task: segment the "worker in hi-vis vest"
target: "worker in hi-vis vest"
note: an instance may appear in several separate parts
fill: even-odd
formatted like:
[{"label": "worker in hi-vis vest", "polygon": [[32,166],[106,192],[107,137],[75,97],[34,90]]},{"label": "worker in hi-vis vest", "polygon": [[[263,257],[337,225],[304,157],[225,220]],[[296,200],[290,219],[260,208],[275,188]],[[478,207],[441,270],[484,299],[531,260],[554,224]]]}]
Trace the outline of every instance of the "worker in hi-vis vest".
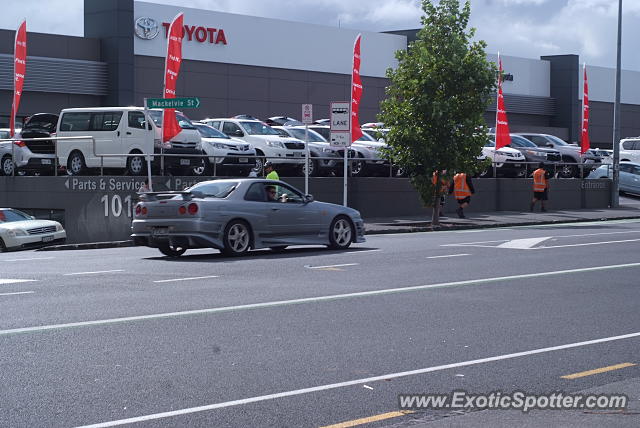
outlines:
[{"label": "worker in hi-vis vest", "polygon": [[540,200],[541,206],[541,211],[546,213],[545,201],[549,200],[548,199],[548,191],[549,183],[548,185],[549,172],[545,169],[543,164],[540,164],[538,168],[534,171],[533,176],[533,197],[532,201],[530,205],[530,211],[533,213],[536,202]]},{"label": "worker in hi-vis vest", "polygon": [[446,170],[440,171],[434,171],[432,177],[432,183],[434,187],[440,185],[440,198],[438,206],[438,216],[444,216],[443,212],[447,193],[449,186],[449,181],[445,178]]},{"label": "worker in hi-vis vest", "polygon": [[460,218],[465,218],[464,209],[469,205],[471,197],[475,192],[471,178],[465,173],[457,173],[454,177],[449,189],[449,193],[454,195],[459,205],[456,211]]},{"label": "worker in hi-vis vest", "polygon": [[279,180],[279,176],[277,172],[274,169],[273,164],[269,161],[268,161],[264,163],[264,171],[266,174],[266,179],[275,180]]}]

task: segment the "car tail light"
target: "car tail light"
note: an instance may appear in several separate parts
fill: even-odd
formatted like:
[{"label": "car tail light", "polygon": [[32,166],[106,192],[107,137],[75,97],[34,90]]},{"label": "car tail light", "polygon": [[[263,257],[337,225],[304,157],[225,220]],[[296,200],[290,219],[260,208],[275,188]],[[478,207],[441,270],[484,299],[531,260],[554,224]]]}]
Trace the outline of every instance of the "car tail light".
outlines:
[{"label": "car tail light", "polygon": [[139,204],[137,204],[135,208],[135,215],[137,216],[146,215],[148,211],[146,206]]},{"label": "car tail light", "polygon": [[19,147],[25,147],[26,145],[24,141],[18,140],[19,141],[14,141],[14,144],[18,146]]},{"label": "car tail light", "polygon": [[146,215],[148,211],[146,206],[143,206],[142,209],[142,214],[145,215]]},{"label": "car tail light", "polygon": [[194,215],[198,212],[198,206],[196,203],[192,203],[188,205],[188,210],[189,214]]},{"label": "car tail light", "polygon": [[182,215],[186,214],[187,210],[185,206],[180,206],[178,211],[180,212],[178,213]]}]

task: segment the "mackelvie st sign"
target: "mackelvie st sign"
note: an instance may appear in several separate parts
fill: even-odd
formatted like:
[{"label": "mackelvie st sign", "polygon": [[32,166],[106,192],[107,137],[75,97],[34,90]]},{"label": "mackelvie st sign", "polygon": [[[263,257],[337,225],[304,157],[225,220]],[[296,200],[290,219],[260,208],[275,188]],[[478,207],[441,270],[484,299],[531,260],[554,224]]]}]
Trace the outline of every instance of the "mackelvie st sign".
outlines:
[{"label": "mackelvie st sign", "polygon": [[[185,24],[183,26],[183,37],[186,42],[192,41],[201,43],[218,44],[228,45],[225,33],[223,29]],[[148,17],[138,17],[134,24],[134,31],[135,35],[144,40],[149,40],[153,39],[161,32],[159,23],[155,19]],[[164,35],[167,39],[171,22],[162,22],[161,25],[164,29]]]}]

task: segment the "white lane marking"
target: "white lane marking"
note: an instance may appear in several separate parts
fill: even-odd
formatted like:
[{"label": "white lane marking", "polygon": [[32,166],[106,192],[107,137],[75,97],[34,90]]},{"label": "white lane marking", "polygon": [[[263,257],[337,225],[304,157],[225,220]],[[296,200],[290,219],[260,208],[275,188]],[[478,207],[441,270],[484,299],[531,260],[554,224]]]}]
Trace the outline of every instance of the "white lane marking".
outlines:
[{"label": "white lane marking", "polygon": [[633,333],[547,347],[477,359],[399,372],[323,385],[258,396],[206,405],[152,414],[82,426],[77,428],[103,428],[173,417],[230,407],[294,396],[364,384],[402,377],[406,377],[448,370],[454,368],[466,367],[546,353],[610,342],[640,337],[640,332]]},{"label": "white lane marking", "polygon": [[394,294],[408,292],[415,292],[433,289],[475,285],[559,275],[640,267],[640,263],[627,263],[629,264],[610,265],[545,272],[498,277],[457,281],[451,282],[377,290],[296,299],[211,308],[135,316],[88,321],[28,327],[0,330],[0,336],[23,333],[28,333],[89,326],[114,324],[119,323],[187,316],[221,313],[302,304],[341,300],[355,298]]},{"label": "white lane marking", "polygon": [[0,279],[0,284],[11,284],[16,283],[31,282],[35,282],[39,280],[27,279]]},{"label": "white lane marking", "polygon": [[41,260],[48,260],[56,258],[54,257],[35,257],[31,258],[23,258],[7,259],[1,260],[4,261],[9,262],[18,261],[22,261]]},{"label": "white lane marking", "polygon": [[21,292],[14,292],[0,293],[0,296],[20,295],[21,294],[31,294],[35,292],[33,291],[23,291]]},{"label": "white lane marking", "polygon": [[170,279],[164,280],[160,280],[152,281],[155,283],[162,283],[171,282],[182,281],[195,280],[211,278],[216,278],[220,277],[216,275],[212,275],[210,276],[194,277],[184,278]]},{"label": "white lane marking", "polygon": [[355,266],[360,264],[358,263],[347,263],[343,264],[339,264],[322,266],[305,266],[306,268],[311,269],[316,269],[335,268],[340,267]]},{"label": "white lane marking", "polygon": [[341,255],[346,254],[358,254],[376,252],[380,252],[383,250],[379,249],[371,249],[369,250],[351,251],[344,252],[340,253]]},{"label": "white lane marking", "polygon": [[95,271],[89,272],[85,272],[67,273],[63,275],[65,276],[84,275],[96,274],[109,273],[119,272],[123,272],[125,270],[119,269],[115,270]]},{"label": "white lane marking", "polygon": [[541,242],[553,238],[548,236],[546,237],[531,238],[519,239],[514,239],[498,245],[496,248],[519,249],[530,249]]},{"label": "white lane marking", "polygon": [[557,248],[574,247],[583,246],[600,245],[607,244],[620,243],[635,242],[640,241],[640,239],[632,239],[628,240],[606,241],[586,243],[574,244],[559,245],[553,246],[543,246],[532,249],[546,249]]},{"label": "white lane marking", "polygon": [[453,257],[469,256],[470,254],[463,253],[461,254],[453,254],[449,255],[431,256],[425,258],[429,259],[448,258]]}]

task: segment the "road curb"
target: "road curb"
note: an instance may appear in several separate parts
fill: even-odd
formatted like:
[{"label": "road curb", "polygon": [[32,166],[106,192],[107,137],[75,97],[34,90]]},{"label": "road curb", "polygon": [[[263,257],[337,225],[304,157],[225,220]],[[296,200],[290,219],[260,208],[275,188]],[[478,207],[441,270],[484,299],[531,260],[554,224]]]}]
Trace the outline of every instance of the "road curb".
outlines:
[{"label": "road curb", "polygon": [[57,245],[49,246],[37,249],[36,251],[46,251],[69,250],[94,249],[109,248],[126,247],[130,247],[134,245],[132,240],[127,240],[125,241],[110,241],[90,243],[67,244],[61,245]]}]

